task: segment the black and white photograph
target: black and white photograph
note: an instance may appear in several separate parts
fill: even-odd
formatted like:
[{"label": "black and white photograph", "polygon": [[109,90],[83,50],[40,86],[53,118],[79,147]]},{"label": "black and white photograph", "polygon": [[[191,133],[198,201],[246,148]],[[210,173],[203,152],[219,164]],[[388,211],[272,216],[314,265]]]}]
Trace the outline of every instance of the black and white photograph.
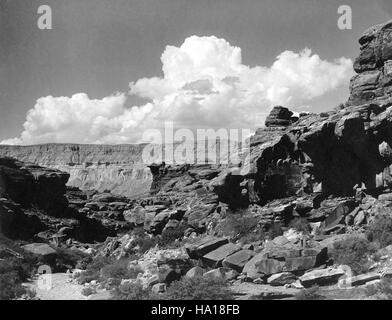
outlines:
[{"label": "black and white photograph", "polygon": [[281,300],[274,307],[275,312],[289,300],[392,300],[392,0],[0,0],[0,300],[18,301],[67,300],[127,300],[134,309],[142,308],[146,319],[222,317],[244,318],[246,310],[256,316],[269,300]]}]

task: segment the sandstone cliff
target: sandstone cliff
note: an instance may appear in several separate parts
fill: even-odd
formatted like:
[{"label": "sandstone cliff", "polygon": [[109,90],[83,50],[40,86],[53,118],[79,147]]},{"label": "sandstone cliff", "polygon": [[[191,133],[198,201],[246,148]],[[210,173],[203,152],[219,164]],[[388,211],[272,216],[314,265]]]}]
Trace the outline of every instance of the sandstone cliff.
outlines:
[{"label": "sandstone cliff", "polygon": [[142,163],[141,156],[144,145],[88,145],[66,144],[45,144],[47,145],[25,146],[0,146],[0,157],[12,157],[21,161],[34,163],[38,165],[60,170],[69,173],[70,177],[67,185],[81,188],[85,190],[94,189],[101,192],[109,190],[113,193],[125,195],[129,196],[148,192],[152,181],[152,176],[149,169]]}]

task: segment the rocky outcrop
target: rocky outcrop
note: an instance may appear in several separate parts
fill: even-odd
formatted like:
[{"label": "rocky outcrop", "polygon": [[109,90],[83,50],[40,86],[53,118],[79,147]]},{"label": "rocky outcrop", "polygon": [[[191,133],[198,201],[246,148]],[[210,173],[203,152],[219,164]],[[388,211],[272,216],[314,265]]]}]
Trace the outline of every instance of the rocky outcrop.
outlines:
[{"label": "rocky outcrop", "polygon": [[28,206],[35,205],[39,208],[54,216],[62,216],[68,204],[65,195],[66,188],[65,185],[69,177],[68,174],[60,171],[41,167],[31,164],[26,164],[11,158],[0,158],[0,196],[9,198],[23,206]]},{"label": "rocky outcrop", "polygon": [[287,108],[280,106],[275,106],[267,117],[265,122],[265,126],[268,127],[286,127],[290,125],[298,119],[297,117],[293,117],[293,112],[292,112]]},{"label": "rocky outcrop", "polygon": [[[119,217],[113,213],[115,219],[94,215],[88,215],[86,211],[81,209],[88,203],[88,196],[77,189],[67,190],[66,183],[70,175],[58,170],[50,169],[8,158],[0,158],[0,234],[12,239],[19,239],[27,241],[35,240],[35,241],[51,243],[58,245],[70,240],[85,242],[104,241],[107,236],[116,234],[121,224]],[[115,196],[101,195],[101,198],[110,198],[113,202],[120,199]],[[115,209],[119,207],[118,201],[115,207],[111,204]]]},{"label": "rocky outcrop", "polygon": [[390,103],[392,90],[392,21],[374,26],[368,29],[359,40],[361,47],[360,54],[354,64],[354,69],[359,74],[352,78],[350,85],[351,96],[348,103],[355,105],[361,105],[367,103],[375,103],[382,106]]}]

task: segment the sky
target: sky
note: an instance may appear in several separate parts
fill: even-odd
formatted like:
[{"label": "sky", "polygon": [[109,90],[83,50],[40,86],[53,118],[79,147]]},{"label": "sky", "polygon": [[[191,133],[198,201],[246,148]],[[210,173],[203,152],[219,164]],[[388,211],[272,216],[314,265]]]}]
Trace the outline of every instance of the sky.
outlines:
[{"label": "sky", "polygon": [[[240,0],[31,0],[0,0],[0,144],[30,144],[54,142],[73,143],[135,143],[144,141],[146,130],[162,127],[165,121],[172,121],[177,128],[262,128],[266,116],[274,105],[283,105],[298,111],[319,112],[329,110],[348,98],[349,79],[353,74],[352,63],[359,52],[358,37],[370,26],[392,19],[392,0]],[[351,6],[353,27],[350,31],[337,28],[338,7],[344,4]],[[38,14],[37,10],[40,5],[49,5],[52,10],[52,30],[42,30],[37,27]]]}]

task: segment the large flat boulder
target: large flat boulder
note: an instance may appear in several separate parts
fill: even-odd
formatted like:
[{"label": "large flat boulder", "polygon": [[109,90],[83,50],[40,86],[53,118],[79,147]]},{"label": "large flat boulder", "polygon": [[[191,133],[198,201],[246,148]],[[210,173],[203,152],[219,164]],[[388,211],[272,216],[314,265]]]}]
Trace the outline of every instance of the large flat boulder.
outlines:
[{"label": "large flat boulder", "polygon": [[22,247],[24,250],[32,254],[42,257],[49,257],[56,256],[57,254],[56,250],[51,247],[47,244],[41,243],[33,243],[22,246]]},{"label": "large flat boulder", "polygon": [[240,250],[230,255],[223,260],[222,265],[227,268],[230,268],[237,271],[238,272],[242,272],[243,269],[246,263],[255,255],[254,251],[250,250]]},{"label": "large flat boulder", "polygon": [[286,272],[291,272],[296,273],[305,271],[316,267],[324,263],[328,257],[326,248],[324,248],[316,244],[311,247],[303,247],[293,244],[284,237],[278,237],[276,241],[275,240],[266,245],[262,252],[256,255],[245,264],[243,271],[249,277],[253,279],[272,275],[277,273]]},{"label": "large flat boulder", "polygon": [[297,279],[297,277],[293,274],[289,272],[281,272],[283,273],[278,273],[271,276],[267,279],[267,283],[272,286],[283,286],[287,284],[290,284],[296,281]]},{"label": "large flat boulder", "polygon": [[333,284],[337,283],[340,278],[344,275],[345,275],[345,271],[343,269],[339,268],[328,268],[326,269],[320,269],[314,270],[307,272],[299,278],[301,282],[301,284],[305,287],[310,287],[316,285],[326,285]]},{"label": "large flat boulder", "polygon": [[351,277],[346,278],[339,281],[342,287],[346,286],[350,287],[351,286],[358,286],[363,285],[369,282],[380,279],[381,278],[381,274],[374,272],[370,272],[372,273],[363,274]]},{"label": "large flat boulder", "polygon": [[189,243],[185,244],[185,248],[190,258],[194,259],[198,259],[201,258],[208,253],[220,247],[229,242],[227,238],[226,238],[207,237],[193,243],[189,244]]},{"label": "large flat boulder", "polygon": [[210,252],[202,257],[202,262],[207,266],[214,267],[218,267],[222,265],[222,261],[229,256],[242,249],[238,245],[231,243],[227,243]]}]

